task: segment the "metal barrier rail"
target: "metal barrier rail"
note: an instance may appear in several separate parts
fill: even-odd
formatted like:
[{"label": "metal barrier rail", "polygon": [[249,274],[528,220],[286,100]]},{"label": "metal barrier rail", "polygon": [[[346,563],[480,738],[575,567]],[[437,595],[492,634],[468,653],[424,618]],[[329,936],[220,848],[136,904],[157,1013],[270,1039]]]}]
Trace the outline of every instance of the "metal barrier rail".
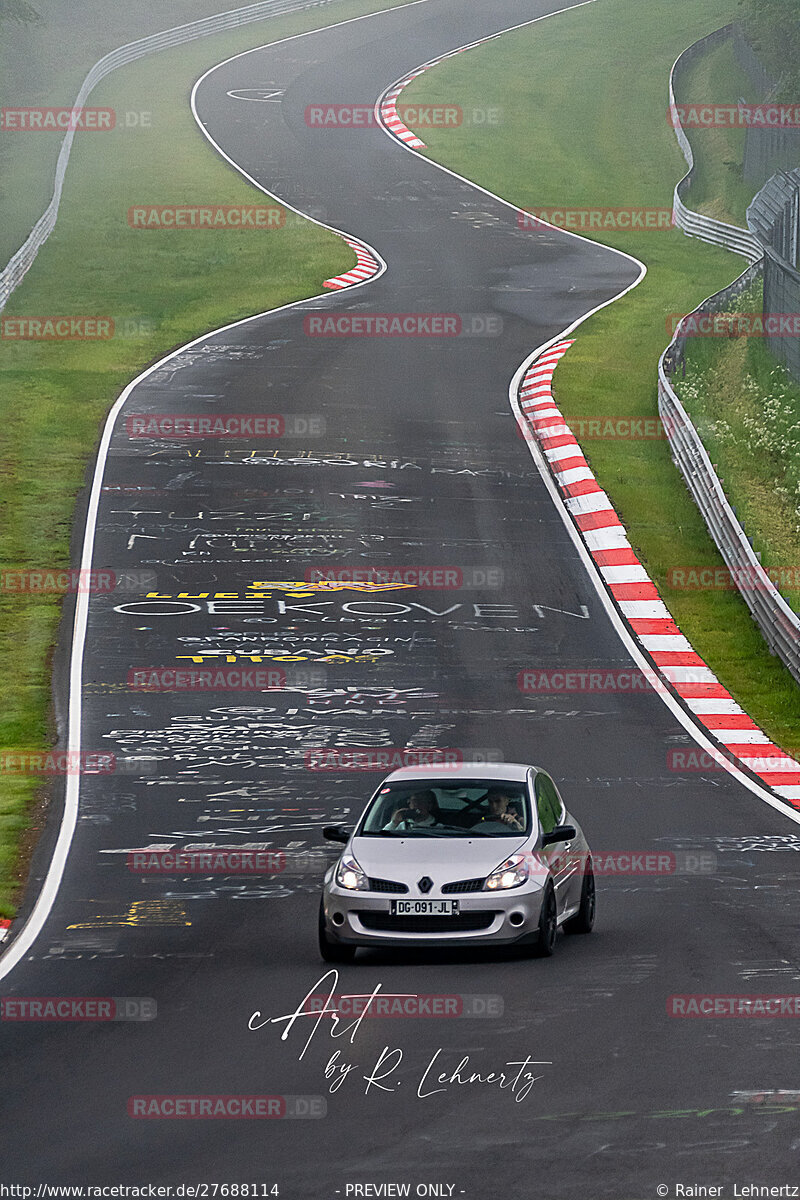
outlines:
[{"label": "metal barrier rail", "polygon": [[[335,0],[262,0],[255,4],[200,19],[123,45],[103,57],[94,64],[84,79],[72,108],[82,108],[97,83],[118,67],[130,63],[155,51],[180,45],[197,38],[232,29],[272,16],[324,6]],[[10,296],[25,276],[41,247],[52,232],[56,224],[64,181],[75,131],[70,129],[64,137],[56,164],[54,191],[50,203],[19,250],[14,254],[0,275],[0,312],[5,306]]]},{"label": "metal barrier rail", "polygon": [[800,267],[800,167],[789,171],[778,170],[756,193],[746,211],[748,228],[763,246],[768,246],[792,268]]},{"label": "metal barrier rail", "polygon": [[[658,369],[658,399],[659,411],[674,460],[737,587],[772,652],[778,656],[796,680],[800,683],[800,619],[781,595],[762,566],[726,497],[721,484],[698,433],[671,385],[670,378],[682,361],[686,339],[682,321],[673,340],[661,356]],[[760,275],[763,266],[760,262],[751,265],[732,284],[705,300],[691,315],[718,312]]]},{"label": "metal barrier rail", "polygon": [[686,63],[703,52],[711,45],[727,40],[733,33],[734,25],[729,24],[699,40],[683,51],[672,66],[669,79],[669,109],[677,139],[689,169],[675,187],[673,198],[673,222],[688,235],[722,247],[744,256],[753,264],[762,256],[762,249],[757,239],[746,230],[706,216],[688,208],[683,202],[682,196],[691,185],[694,172],[694,160],[691,146],[679,120],[674,91],[675,76]]},{"label": "metal barrier rail", "polygon": [[[673,458],[740,593],[771,650],[783,662],[796,681],[800,683],[800,619],[784,599],[762,566],[726,497],[721,482],[691,420],[670,383],[670,377],[683,362],[686,338],[683,319],[658,364],[658,407]],[[685,132],[675,118],[674,76],[677,69],[710,45],[730,37],[733,27],[729,25],[693,44],[678,57],[670,73],[669,88],[670,111],[678,140],[690,169],[674,190],[674,214],[676,223],[690,235],[721,245],[748,258],[750,265],[734,282],[702,302],[689,317],[720,311],[763,273],[764,264],[763,250],[757,239],[747,232],[692,212],[682,203],[681,194],[689,186],[694,168],[692,151]]]}]

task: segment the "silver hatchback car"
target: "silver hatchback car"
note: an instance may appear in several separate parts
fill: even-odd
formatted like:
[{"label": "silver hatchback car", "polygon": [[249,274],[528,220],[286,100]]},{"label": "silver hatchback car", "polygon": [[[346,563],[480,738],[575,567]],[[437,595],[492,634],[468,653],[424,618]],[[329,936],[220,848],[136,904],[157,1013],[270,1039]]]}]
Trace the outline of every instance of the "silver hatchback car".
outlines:
[{"label": "silver hatchback car", "polygon": [[565,808],[553,779],[540,767],[518,764],[465,763],[455,767],[407,767],[391,773],[376,790],[355,828],[328,826],[322,832],[328,840],[344,843],[343,854],[326,872],[319,917],[319,941],[322,958],[329,962],[351,962],[358,947],[402,946],[529,945],[537,956],[552,955],[559,927],[571,932],[590,933],[595,919],[595,884],[590,850],[581,829]]}]

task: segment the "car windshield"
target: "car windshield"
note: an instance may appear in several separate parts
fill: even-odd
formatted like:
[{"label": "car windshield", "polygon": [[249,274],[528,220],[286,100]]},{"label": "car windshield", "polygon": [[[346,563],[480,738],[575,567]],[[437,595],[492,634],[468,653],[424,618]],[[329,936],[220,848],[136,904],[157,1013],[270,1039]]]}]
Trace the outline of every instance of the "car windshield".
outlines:
[{"label": "car windshield", "polygon": [[492,781],[432,781],[421,784],[386,785],[375,795],[358,832],[360,836],[471,837],[479,836],[498,837],[529,834],[531,826],[531,813],[525,784],[520,782]]}]

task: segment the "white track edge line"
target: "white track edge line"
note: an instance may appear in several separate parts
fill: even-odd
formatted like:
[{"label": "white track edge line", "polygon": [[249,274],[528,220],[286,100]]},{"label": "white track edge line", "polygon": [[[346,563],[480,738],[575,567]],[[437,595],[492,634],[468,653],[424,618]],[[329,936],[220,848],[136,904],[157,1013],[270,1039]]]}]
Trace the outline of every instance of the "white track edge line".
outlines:
[{"label": "white track edge line", "polygon": [[[528,447],[535,464],[552,498],[598,596],[615,630],[637,666],[662,678],[658,667],[649,662],[628,626],[615,607],[601,578],[598,567],[569,515],[557,486],[536,442],[528,440]],[[799,825],[800,813],[745,775],[735,764],[721,757],[719,749],[694,722],[679,700],[668,691],[659,688],[655,692],[701,748],[711,753],[725,770],[756,796]],[[515,390],[525,371],[539,351],[535,351],[516,372],[509,387],[509,400],[520,430],[524,430],[526,421],[517,403]],[[593,311],[587,314],[579,323],[593,315]]]}]

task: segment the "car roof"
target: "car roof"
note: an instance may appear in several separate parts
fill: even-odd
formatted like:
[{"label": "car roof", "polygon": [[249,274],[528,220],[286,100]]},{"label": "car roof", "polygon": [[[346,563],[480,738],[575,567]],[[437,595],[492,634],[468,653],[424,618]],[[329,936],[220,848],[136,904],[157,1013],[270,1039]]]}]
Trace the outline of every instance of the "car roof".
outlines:
[{"label": "car roof", "polygon": [[529,764],[507,763],[466,762],[456,765],[433,763],[429,766],[406,767],[397,769],[386,777],[385,783],[429,782],[434,778],[452,780],[466,779],[489,782],[506,781],[525,782],[529,770],[536,772],[540,769]]}]

